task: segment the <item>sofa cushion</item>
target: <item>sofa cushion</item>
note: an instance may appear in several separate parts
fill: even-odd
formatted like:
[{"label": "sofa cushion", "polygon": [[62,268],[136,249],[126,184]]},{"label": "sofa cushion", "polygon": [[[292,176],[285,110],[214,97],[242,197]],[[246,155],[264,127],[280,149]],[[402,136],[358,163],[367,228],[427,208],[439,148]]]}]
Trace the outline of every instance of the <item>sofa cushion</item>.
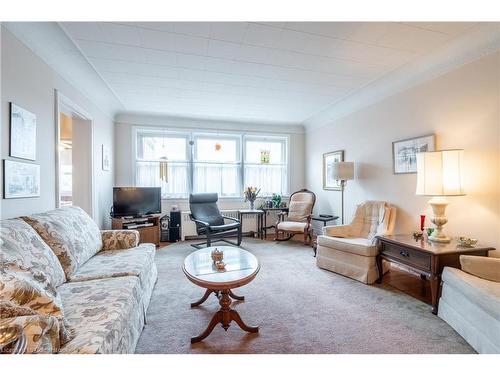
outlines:
[{"label": "sofa cushion", "polygon": [[71,281],[82,281],[105,278],[127,276],[137,276],[143,281],[151,271],[153,267],[156,250],[154,245],[145,243],[134,248],[122,250],[111,250],[101,251],[89,260],[71,277]]},{"label": "sofa cushion", "polygon": [[497,320],[500,320],[500,283],[487,280],[474,276],[457,269],[449,267],[445,267],[443,271],[442,278],[443,282],[447,283],[455,289],[459,291],[467,298]]},{"label": "sofa cushion", "polygon": [[66,279],[64,272],[58,259],[54,253],[33,228],[21,219],[0,220],[0,263],[15,263],[22,267],[41,273],[45,274],[49,282],[54,288],[64,283]]},{"label": "sofa cushion", "polygon": [[142,330],[144,319],[144,312],[140,300],[142,291],[138,277],[128,276],[78,282],[71,282],[61,285],[58,290],[62,300],[67,320],[75,330],[75,338],[61,348],[61,353],[133,353],[137,339]]},{"label": "sofa cushion", "polygon": [[81,208],[73,206],[34,215],[22,218],[33,227],[54,252],[57,256],[68,279],[79,267],[99,251],[102,249],[102,242],[100,230],[94,221]]},{"label": "sofa cushion", "polygon": [[277,224],[277,229],[287,231],[304,232],[304,231],[307,226],[307,222],[284,221]]},{"label": "sofa cushion", "polygon": [[50,354],[57,353],[60,349],[60,344],[59,323],[57,318],[53,316],[31,315],[24,315],[20,316],[11,316],[0,319],[0,325],[6,327],[15,326],[17,325],[22,327],[26,340],[26,349],[25,353],[32,354]]},{"label": "sofa cushion", "polygon": [[494,258],[474,256],[462,255],[460,257],[460,262],[462,270],[465,272],[484,279],[500,283],[500,259]]},{"label": "sofa cushion", "polygon": [[138,230],[102,230],[101,233],[102,241],[103,245],[102,250],[114,250],[134,248],[134,247],[138,246],[140,238]]},{"label": "sofa cushion", "polygon": [[20,315],[26,315],[27,308],[31,313],[28,315],[52,316],[58,319],[60,339],[60,343],[64,344],[72,338],[72,332],[64,318],[62,303],[55,289],[51,286],[44,273],[39,273],[33,274],[33,271],[21,268],[15,263],[10,264],[6,263],[0,269],[0,303],[2,310],[7,309],[11,311],[17,310]]},{"label": "sofa cushion", "polygon": [[372,245],[372,241],[370,239],[362,238],[343,238],[331,237],[323,235],[319,235],[317,239],[318,246],[320,245],[342,251],[359,255],[364,256],[373,257],[378,254],[378,249],[376,245]]}]

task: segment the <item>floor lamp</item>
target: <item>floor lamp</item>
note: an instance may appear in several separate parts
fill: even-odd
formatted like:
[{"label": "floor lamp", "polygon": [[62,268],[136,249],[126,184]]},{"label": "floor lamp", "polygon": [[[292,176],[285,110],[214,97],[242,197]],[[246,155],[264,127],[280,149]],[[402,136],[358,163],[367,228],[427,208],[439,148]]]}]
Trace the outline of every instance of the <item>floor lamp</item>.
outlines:
[{"label": "floor lamp", "polygon": [[336,162],[332,164],[332,171],[333,179],[340,181],[342,198],[342,224],[344,224],[344,191],[346,184],[348,180],[354,180],[354,162]]}]

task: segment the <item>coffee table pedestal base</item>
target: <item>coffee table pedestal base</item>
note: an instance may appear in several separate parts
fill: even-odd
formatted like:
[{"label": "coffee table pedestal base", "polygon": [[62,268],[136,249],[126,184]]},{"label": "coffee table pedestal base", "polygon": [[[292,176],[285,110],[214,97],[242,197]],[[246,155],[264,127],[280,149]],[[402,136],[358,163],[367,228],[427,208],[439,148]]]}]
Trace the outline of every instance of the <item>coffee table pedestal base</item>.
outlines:
[{"label": "coffee table pedestal base", "polygon": [[259,329],[257,326],[249,326],[244,323],[237,311],[230,308],[232,302],[231,297],[238,300],[244,300],[244,297],[235,295],[230,289],[226,289],[219,291],[211,290],[207,289],[205,293],[201,299],[191,304],[192,307],[200,305],[202,303],[213,293],[219,298],[220,310],[215,313],[205,330],[199,335],[191,338],[191,343],[199,342],[208,337],[218,323],[220,323],[226,332],[232,321],[236,322],[241,329],[247,332],[254,333],[258,333]]}]

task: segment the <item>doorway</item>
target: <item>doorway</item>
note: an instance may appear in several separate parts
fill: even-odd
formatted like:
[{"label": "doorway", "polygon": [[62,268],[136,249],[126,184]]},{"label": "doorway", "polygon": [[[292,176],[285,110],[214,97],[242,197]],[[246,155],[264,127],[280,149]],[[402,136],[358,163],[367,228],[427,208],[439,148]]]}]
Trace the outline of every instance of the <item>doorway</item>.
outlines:
[{"label": "doorway", "polygon": [[80,207],[93,218],[96,212],[95,203],[93,168],[93,123],[91,117],[67,98],[56,91],[56,117],[57,121],[56,132],[56,143],[57,147],[56,154],[56,197],[57,207],[74,206]]}]

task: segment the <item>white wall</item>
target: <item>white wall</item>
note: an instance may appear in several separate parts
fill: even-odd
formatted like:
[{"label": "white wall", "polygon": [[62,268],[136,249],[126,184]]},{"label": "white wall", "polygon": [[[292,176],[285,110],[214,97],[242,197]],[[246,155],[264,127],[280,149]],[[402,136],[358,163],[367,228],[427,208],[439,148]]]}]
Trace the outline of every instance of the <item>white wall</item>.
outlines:
[{"label": "white wall", "polygon": [[470,235],[489,245],[500,246],[499,228],[500,224],[499,185],[500,174],[499,129],[499,53],[482,58],[432,80],[353,113],[321,128],[310,130],[306,135],[306,185],[318,194],[317,211],[321,213],[340,213],[340,192],[322,190],[322,154],[331,151],[344,149],[346,161],[355,161],[355,180],[348,182],[345,198],[346,206],[346,218],[351,219],[356,204],[367,199],[386,200],[398,206],[397,233],[408,233],[419,228],[419,214],[431,215],[431,211],[427,203],[429,197],[415,196],[416,174],[394,175],[392,171],[392,141],[433,133],[436,135],[438,149],[461,148],[465,150],[466,165],[467,195],[463,197],[451,197],[447,212],[449,223],[445,226],[448,233],[454,235]]},{"label": "white wall", "polygon": [[[161,126],[173,129],[181,129],[199,131],[231,131],[279,134],[289,136],[290,193],[305,187],[304,161],[304,131],[302,126],[292,125],[285,127],[268,124],[256,124],[194,119],[177,118],[135,114],[121,114],[116,117],[115,140],[115,180],[116,186],[133,186],[133,164],[134,160],[132,154],[133,130],[134,126],[141,127]],[[181,210],[188,210],[187,200],[164,200],[162,207],[163,212],[169,211],[172,204],[178,204]],[[223,199],[220,204],[222,209],[240,208],[243,200]]]},{"label": "white wall", "polygon": [[37,156],[36,161],[41,167],[41,194],[40,198],[16,199],[2,199],[1,212],[1,218],[10,218],[50,210],[56,208],[56,199],[55,188],[56,181],[55,168],[55,97],[54,90],[56,89],[91,115],[94,122],[94,173],[96,180],[96,195],[98,211],[96,218],[99,225],[103,227],[109,226],[109,210],[112,203],[112,189],[114,178],[113,171],[101,171],[101,144],[106,144],[113,150],[113,121],[110,116],[102,112],[88,99],[64,80],[11,34],[8,30],[2,27],[1,40],[1,58],[2,62],[1,69],[1,155],[2,159],[9,159],[9,102],[14,102],[37,115]]}]

